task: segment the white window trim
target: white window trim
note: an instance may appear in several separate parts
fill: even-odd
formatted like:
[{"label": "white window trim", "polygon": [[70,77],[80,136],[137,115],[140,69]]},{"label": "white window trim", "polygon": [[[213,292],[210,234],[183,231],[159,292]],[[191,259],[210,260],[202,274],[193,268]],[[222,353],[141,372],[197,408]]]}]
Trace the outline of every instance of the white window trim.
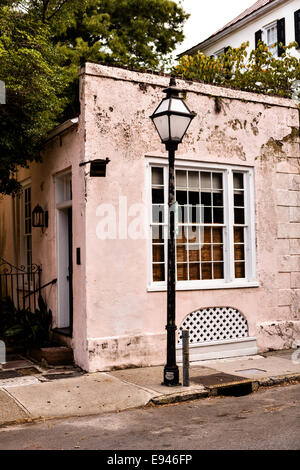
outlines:
[{"label": "white window trim", "polygon": [[[256,251],[255,228],[255,208],[254,185],[254,167],[245,165],[215,164],[199,161],[194,161],[177,158],[175,161],[175,168],[183,170],[200,169],[215,170],[227,172],[228,177],[224,179],[224,193],[227,199],[229,191],[233,191],[233,178],[232,173],[236,171],[245,173],[245,186],[246,190],[245,207],[245,224],[248,225],[247,238],[245,241],[245,261],[246,277],[242,279],[233,279],[234,267],[234,262],[233,229],[229,232],[227,243],[224,243],[224,252],[227,262],[224,258],[224,274],[228,280],[220,280],[176,281],[176,291],[185,290],[203,290],[236,288],[259,287],[256,275]],[[151,231],[152,215],[152,205],[148,203],[147,239],[148,243],[147,256],[147,291],[152,292],[167,291],[167,260],[165,260],[165,281],[161,282],[152,282],[152,235]],[[168,205],[168,161],[167,157],[157,157],[146,156],[146,200],[151,202],[151,170],[152,166],[160,167],[164,168],[165,194],[165,204]],[[233,227],[233,205],[226,204],[224,214],[224,222],[227,227]],[[225,252],[226,248],[230,253]]]},{"label": "white window trim", "polygon": [[[276,39],[274,43],[271,44],[277,43],[278,32],[277,29],[277,20],[276,20],[266,25],[262,28],[262,40],[268,47],[270,52],[272,52],[268,43],[267,38],[267,34],[268,30],[272,28],[272,27],[276,27]],[[277,50],[277,46],[275,46],[275,49],[273,55],[274,58],[278,58]]]}]

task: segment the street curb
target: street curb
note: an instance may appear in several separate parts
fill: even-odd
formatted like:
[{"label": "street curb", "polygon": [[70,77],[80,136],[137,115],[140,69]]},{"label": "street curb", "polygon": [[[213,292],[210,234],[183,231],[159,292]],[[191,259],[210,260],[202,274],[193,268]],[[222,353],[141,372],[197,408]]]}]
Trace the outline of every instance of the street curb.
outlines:
[{"label": "street curb", "polygon": [[200,389],[202,390],[197,389],[199,390],[187,391],[181,392],[168,395],[163,395],[152,398],[149,402],[151,404],[158,405],[162,405],[180,402],[203,398],[207,398],[209,395],[209,391],[206,389]]},{"label": "street curb", "polygon": [[274,376],[265,378],[258,380],[258,383],[260,387],[272,386],[279,385],[286,383],[288,384],[292,384],[295,382],[300,382],[300,373],[294,373],[285,375],[278,376]]},{"label": "street curb", "polygon": [[[145,406],[158,406],[172,404],[206,398],[222,396],[240,396],[252,393],[257,391],[261,388],[272,387],[285,384],[288,385],[292,385],[300,382],[300,373],[294,373],[278,376],[272,376],[259,379],[246,379],[241,381],[231,382],[203,387],[197,389],[182,391],[166,395],[160,395],[152,398],[144,405],[137,407],[138,408],[142,408]],[[41,416],[33,417],[28,416],[22,419],[10,420],[0,423],[0,429],[4,428],[8,426],[26,424],[33,424],[36,422],[47,421],[55,419],[60,419],[82,417],[82,415],[72,415],[60,416],[54,416],[56,415],[45,417]],[[233,392],[238,392],[237,387],[248,387],[248,391],[246,388],[246,393],[230,393]],[[125,411],[135,409],[135,407],[132,408],[121,409],[117,411]],[[91,416],[96,415],[93,413],[88,415]]]},{"label": "street curb", "polygon": [[248,394],[258,391],[259,388],[275,386],[285,384],[289,384],[291,385],[300,382],[300,372],[286,375],[269,377],[261,379],[248,379],[238,382],[231,382],[215,385],[205,387],[201,389],[196,389],[192,391],[188,391],[180,392],[168,395],[162,395],[152,398],[148,403],[156,406],[177,403],[192,400],[220,396],[239,396],[234,394],[230,395],[230,390],[234,392],[234,387],[244,386],[248,387],[249,392]]}]

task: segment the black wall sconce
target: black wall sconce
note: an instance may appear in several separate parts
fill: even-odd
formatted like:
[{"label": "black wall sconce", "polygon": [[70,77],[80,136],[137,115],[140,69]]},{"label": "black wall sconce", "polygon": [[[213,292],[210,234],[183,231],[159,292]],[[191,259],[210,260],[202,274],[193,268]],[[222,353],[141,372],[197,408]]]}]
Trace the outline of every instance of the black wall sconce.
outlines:
[{"label": "black wall sconce", "polygon": [[33,210],[32,213],[32,226],[35,227],[39,227],[41,228],[48,227],[48,211],[44,211],[40,205],[38,203]]},{"label": "black wall sconce", "polygon": [[90,176],[93,177],[105,177],[106,175],[106,167],[109,162],[110,162],[109,158],[105,158],[107,159],[96,159],[92,161],[83,162],[78,165],[82,166],[87,164],[90,163]]}]

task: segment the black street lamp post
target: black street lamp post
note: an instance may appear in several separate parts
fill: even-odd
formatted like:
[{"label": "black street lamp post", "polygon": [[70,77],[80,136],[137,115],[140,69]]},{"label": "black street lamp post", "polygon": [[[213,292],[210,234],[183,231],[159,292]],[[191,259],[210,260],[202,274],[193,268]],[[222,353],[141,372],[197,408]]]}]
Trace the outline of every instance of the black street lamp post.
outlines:
[{"label": "black street lamp post", "polygon": [[177,326],[175,321],[176,303],[175,236],[175,171],[174,167],[175,157],[175,153],[185,134],[192,120],[196,114],[190,111],[179,94],[180,90],[176,88],[176,83],[175,78],[171,77],[169,87],[163,90],[166,95],[152,115],[150,116],[157,130],[163,144],[164,143],[168,152],[169,166],[169,195],[168,199],[169,213],[168,259],[167,305],[167,362],[164,368],[164,373],[163,384],[169,386],[174,386],[179,385],[179,371],[176,362],[176,355],[175,338]]}]

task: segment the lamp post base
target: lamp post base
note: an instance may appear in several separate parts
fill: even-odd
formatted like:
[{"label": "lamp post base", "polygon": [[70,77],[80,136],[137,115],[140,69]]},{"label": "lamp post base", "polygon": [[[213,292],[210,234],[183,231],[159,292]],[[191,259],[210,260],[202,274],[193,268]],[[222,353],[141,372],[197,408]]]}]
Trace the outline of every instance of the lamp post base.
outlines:
[{"label": "lamp post base", "polygon": [[165,366],[164,371],[164,381],[162,384],[162,385],[169,386],[179,386],[181,385],[179,381],[179,370],[177,365],[173,366]]}]

